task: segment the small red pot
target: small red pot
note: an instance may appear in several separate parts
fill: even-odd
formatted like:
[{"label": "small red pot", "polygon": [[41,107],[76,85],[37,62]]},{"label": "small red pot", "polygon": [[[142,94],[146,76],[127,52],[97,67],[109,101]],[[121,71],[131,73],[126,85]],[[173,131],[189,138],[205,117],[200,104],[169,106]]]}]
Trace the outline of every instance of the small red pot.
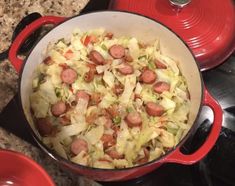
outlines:
[{"label": "small red pot", "polygon": [[[32,23],[21,32],[15,40],[11,47],[9,54],[9,58],[15,68],[21,75],[19,86],[20,100],[23,113],[28,123],[29,128],[34,138],[42,149],[51,157],[61,165],[77,173],[99,181],[113,181],[126,180],[136,178],[148,173],[159,167],[164,163],[172,162],[182,164],[190,165],[202,159],[211,149],[215,143],[220,133],[222,121],[222,110],[220,106],[212,97],[204,87],[200,71],[193,55],[191,51],[181,38],[164,25],[146,17],[136,14],[126,12],[114,11],[102,11],[76,16],[71,18],[67,18],[48,16],[40,18]],[[30,111],[29,96],[32,91],[31,82],[33,78],[33,72],[37,66],[43,60],[43,52],[49,43],[70,35],[72,30],[78,26],[81,30],[92,29],[102,27],[112,32],[117,36],[124,35],[131,35],[136,37],[141,40],[148,42],[156,39],[156,37],[160,38],[161,44],[161,49],[166,55],[170,56],[180,62],[179,66],[187,81],[192,102],[189,117],[189,122],[192,126],[189,131],[176,147],[168,152],[163,156],[157,159],[142,165],[133,168],[115,169],[100,169],[87,167],[73,163],[61,157],[43,144],[39,135],[34,126],[33,120]],[[209,106],[212,110],[214,114],[214,120],[211,131],[203,145],[197,151],[190,155],[186,155],[181,152],[180,148],[197,127],[196,120],[203,105]],[[32,50],[24,62],[17,57],[17,51],[25,39],[35,30],[45,24],[55,24],[56,26],[43,37],[41,39]]]},{"label": "small red pot", "polygon": [[56,186],[48,175],[36,162],[20,153],[8,150],[0,150],[0,166],[1,164],[0,173],[0,185],[17,185],[32,186],[30,185],[39,186]]}]

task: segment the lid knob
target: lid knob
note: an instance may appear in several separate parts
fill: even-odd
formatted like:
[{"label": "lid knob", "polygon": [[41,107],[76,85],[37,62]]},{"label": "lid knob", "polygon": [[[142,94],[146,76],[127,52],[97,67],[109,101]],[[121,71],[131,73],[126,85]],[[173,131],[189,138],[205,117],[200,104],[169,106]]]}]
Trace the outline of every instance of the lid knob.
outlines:
[{"label": "lid knob", "polygon": [[178,8],[182,8],[187,5],[192,1],[190,0],[169,0],[171,4],[172,5]]}]

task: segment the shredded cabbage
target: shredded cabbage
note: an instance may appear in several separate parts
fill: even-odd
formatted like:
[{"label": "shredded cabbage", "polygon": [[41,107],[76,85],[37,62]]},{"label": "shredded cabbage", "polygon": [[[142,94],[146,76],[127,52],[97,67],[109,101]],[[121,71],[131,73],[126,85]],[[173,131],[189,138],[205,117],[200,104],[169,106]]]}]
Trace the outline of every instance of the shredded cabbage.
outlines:
[{"label": "shredded cabbage", "polygon": [[[46,57],[51,58],[52,63],[48,64],[41,62],[35,72],[32,82],[32,93],[29,97],[33,116],[35,121],[44,118],[46,122],[35,126],[40,129],[41,125],[47,125],[49,133],[45,134],[39,130],[43,143],[57,152],[60,156],[80,165],[106,169],[117,169],[135,166],[141,164],[141,160],[151,161],[162,156],[169,149],[175,147],[190,129],[190,124],[188,120],[191,104],[186,78],[181,74],[177,59],[165,55],[161,50],[160,39],[156,39],[153,43],[140,42],[137,38],[128,36],[116,37],[102,28],[88,30],[84,32],[77,27],[68,38],[62,38],[56,42],[48,45]],[[82,150],[76,154],[70,150],[74,137],[83,139],[80,145]],[[158,92],[154,85],[160,81],[170,84],[170,89]],[[152,82],[145,82],[144,74],[147,69],[157,76]],[[157,61],[162,63],[167,67],[163,69],[156,67]],[[68,68],[73,69],[70,74],[62,73]],[[158,113],[158,105],[162,106],[163,111]],[[111,49],[112,45],[116,45],[116,49]],[[148,102],[153,102],[152,108]],[[96,55],[90,51],[97,51]],[[125,63],[129,65],[130,70]]]}]

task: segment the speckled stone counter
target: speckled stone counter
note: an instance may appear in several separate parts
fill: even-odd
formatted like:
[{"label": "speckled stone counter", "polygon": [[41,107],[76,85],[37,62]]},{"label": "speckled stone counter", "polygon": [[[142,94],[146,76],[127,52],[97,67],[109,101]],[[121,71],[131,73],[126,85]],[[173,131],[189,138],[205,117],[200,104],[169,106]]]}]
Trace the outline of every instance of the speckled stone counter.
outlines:
[{"label": "speckled stone counter", "polygon": [[[0,33],[1,37],[0,42],[0,53],[9,47],[13,31],[14,28],[21,19],[26,15],[32,12],[36,11],[43,15],[53,15],[70,16],[78,14],[82,10],[89,0],[58,0],[54,1],[46,0],[40,0],[36,1],[32,0],[24,0],[20,1],[14,0],[0,0]],[[61,169],[58,165],[43,152],[39,149],[26,142],[12,134],[0,127],[0,149],[8,149],[20,152],[30,157],[40,164],[48,173],[53,179],[56,185],[67,186],[95,186],[100,184],[88,179],[81,176],[75,175],[66,171]],[[0,62],[0,113],[6,105],[13,97],[17,93],[18,75],[13,68],[7,59]]]}]

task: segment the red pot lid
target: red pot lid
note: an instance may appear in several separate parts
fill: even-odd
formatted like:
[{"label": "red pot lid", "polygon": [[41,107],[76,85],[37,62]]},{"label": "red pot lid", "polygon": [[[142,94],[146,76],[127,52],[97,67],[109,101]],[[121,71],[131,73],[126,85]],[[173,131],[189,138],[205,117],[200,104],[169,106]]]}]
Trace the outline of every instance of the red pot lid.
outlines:
[{"label": "red pot lid", "polygon": [[188,45],[192,50],[202,70],[207,70],[220,64],[235,50],[235,11],[234,4],[232,0],[182,0],[113,0],[110,5],[111,9],[123,10],[141,14],[157,20],[170,28],[180,36]]}]

